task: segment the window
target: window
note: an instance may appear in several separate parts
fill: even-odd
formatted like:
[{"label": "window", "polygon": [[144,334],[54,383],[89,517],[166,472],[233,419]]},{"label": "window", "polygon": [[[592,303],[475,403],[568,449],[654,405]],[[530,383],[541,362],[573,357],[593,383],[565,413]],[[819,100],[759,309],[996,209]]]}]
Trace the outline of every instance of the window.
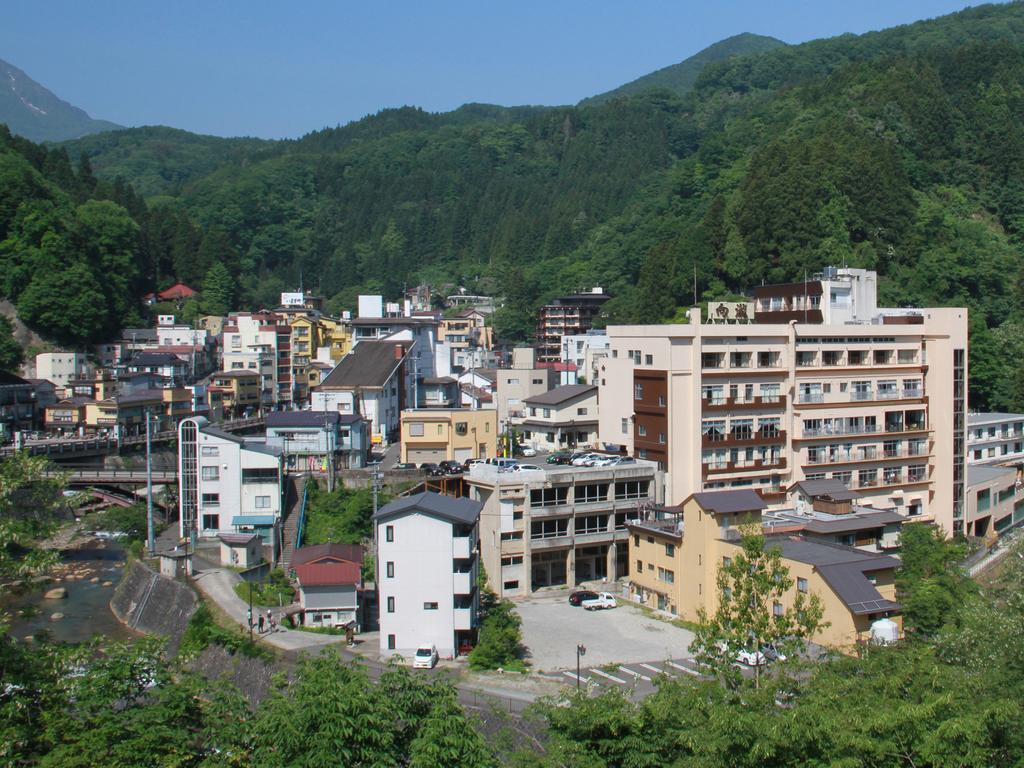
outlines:
[{"label": "window", "polygon": [[638,573],[642,573],[643,571],[643,563],[640,559],[636,560],[636,572]]},{"label": "window", "polygon": [[674,571],[658,567],[658,576],[659,580],[664,582],[668,584],[674,584]]},{"label": "window", "polygon": [[395,599],[392,595],[387,598],[387,613],[395,613]]},{"label": "window", "polygon": [[467,435],[468,431],[468,422],[455,422],[455,431],[456,435],[463,436]]},{"label": "window", "polygon": [[593,515],[575,518],[575,534],[599,533],[607,531],[607,515]]},{"label": "window", "polygon": [[776,600],[773,604],[773,615],[776,617],[781,617],[783,614],[783,607],[781,603]]},{"label": "window", "polygon": [[797,580],[797,588],[799,592],[803,593],[807,593],[808,589],[808,582],[806,578],[798,577]]},{"label": "window", "polygon": [[558,487],[543,489],[531,489],[531,506],[538,507],[542,507],[563,505],[567,502],[568,486],[558,486]]},{"label": "window", "polygon": [[675,544],[664,544],[665,549],[665,553],[666,557],[674,557],[675,551]]},{"label": "window", "polygon": [[577,415],[587,415],[587,408],[583,407],[579,407],[578,409],[577,407]]},{"label": "window", "polygon": [[202,479],[212,481],[219,480],[219,467],[215,465],[208,466],[203,466],[201,469]]},{"label": "window", "polygon": [[535,385],[543,385],[543,379],[532,379],[532,384]]},{"label": "window", "polygon": [[219,447],[215,446],[201,446],[201,455],[205,457],[218,456],[219,454]]},{"label": "window", "polygon": [[444,433],[444,425],[442,424],[438,424],[437,427],[437,435],[441,437]]},{"label": "window", "polygon": [[518,385],[519,383],[519,379],[517,378],[510,378],[506,381],[508,385]]},{"label": "window", "polygon": [[522,564],[523,560],[522,555],[517,555],[513,556],[507,556],[502,558],[501,561],[502,566],[509,566],[513,565]]},{"label": "window", "polygon": [[508,581],[503,581],[503,590],[506,591],[519,590],[519,580],[512,580]]},{"label": "window", "polygon": [[634,535],[634,546],[639,546],[640,544],[640,539],[639,535]]},{"label": "window", "polygon": [[653,364],[653,355],[649,354],[645,354],[645,365],[650,366],[654,365]]},{"label": "window", "polygon": [[634,396],[636,400],[643,400],[644,396],[644,390],[642,384],[634,384]]},{"label": "window", "polygon": [[423,602],[423,610],[438,610],[438,602]]},{"label": "window", "polygon": [[531,522],[531,539],[542,539],[566,536],[568,528],[568,519],[560,519],[558,520],[544,520]]},{"label": "window", "polygon": [[387,542],[394,542],[394,530],[392,525],[387,525],[385,528],[385,537]]},{"label": "window", "polygon": [[201,504],[205,507],[219,507],[219,493],[203,493],[201,499]]},{"label": "window", "polygon": [[600,484],[577,485],[575,488],[574,498],[576,503],[589,503],[603,501],[607,499],[608,483],[598,483]]},{"label": "window", "polygon": [[642,424],[638,424],[638,436],[643,437],[647,435],[647,430],[646,425]]},{"label": "window", "polygon": [[396,636],[393,634],[388,634],[387,639],[387,645],[388,649],[394,650],[396,647]]},{"label": "window", "polygon": [[990,490],[988,489],[977,492],[977,509],[979,513],[990,509]]},{"label": "window", "polygon": [[731,566],[732,560],[731,558],[727,556],[723,556],[722,561],[722,566],[725,568]]},{"label": "window", "polygon": [[260,509],[269,509],[271,505],[270,502],[270,496],[268,495],[255,496],[255,508]]},{"label": "window", "polygon": [[389,578],[394,578],[394,562],[389,560],[386,564],[386,576]]},{"label": "window", "polygon": [[621,418],[621,430],[623,434],[628,434],[628,426],[629,418]]},{"label": "window", "polygon": [[615,483],[615,500],[638,499],[648,497],[648,481],[643,481],[619,481]]}]

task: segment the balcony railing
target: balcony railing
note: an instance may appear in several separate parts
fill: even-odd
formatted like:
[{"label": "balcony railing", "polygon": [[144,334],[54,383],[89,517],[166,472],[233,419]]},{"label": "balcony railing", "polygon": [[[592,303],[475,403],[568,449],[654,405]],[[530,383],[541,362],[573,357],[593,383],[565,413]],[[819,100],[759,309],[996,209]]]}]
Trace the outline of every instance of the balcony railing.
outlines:
[{"label": "balcony railing", "polygon": [[773,430],[769,431],[757,430],[758,431],[726,432],[711,431],[703,434],[702,443],[704,447],[751,446],[784,443],[786,439],[786,432],[782,430]]},{"label": "balcony railing", "polygon": [[812,392],[801,392],[798,396],[798,403],[803,404],[807,404],[824,403],[824,397],[822,393]]},{"label": "balcony railing", "polygon": [[854,435],[873,434],[881,432],[881,428],[876,424],[874,425],[832,425],[815,428],[805,428],[803,431],[803,438],[809,438],[826,437],[848,435]]},{"label": "balcony railing", "polygon": [[720,396],[716,397],[705,397],[702,401],[705,411],[739,409],[753,409],[763,407],[784,408],[786,403],[786,397],[782,395],[762,395],[749,398]]},{"label": "balcony railing", "polygon": [[732,461],[715,461],[703,463],[704,475],[731,472],[770,469],[785,469],[788,464],[784,456],[775,458]]}]

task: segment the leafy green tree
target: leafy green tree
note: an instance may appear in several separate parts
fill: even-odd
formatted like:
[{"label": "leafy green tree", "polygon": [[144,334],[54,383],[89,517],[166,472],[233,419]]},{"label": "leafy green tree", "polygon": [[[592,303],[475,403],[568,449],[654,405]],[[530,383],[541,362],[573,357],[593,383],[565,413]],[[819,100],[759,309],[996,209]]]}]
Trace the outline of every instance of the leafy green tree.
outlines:
[{"label": "leafy green tree", "polygon": [[84,263],[75,263],[60,269],[38,271],[18,299],[17,306],[20,318],[28,325],[38,330],[48,337],[67,344],[78,345],[103,338],[110,323],[103,292],[97,280]]},{"label": "leafy green tree", "polygon": [[0,371],[15,372],[24,360],[24,352],[21,346],[14,338],[12,324],[6,316],[0,315]]},{"label": "leafy green tree", "polygon": [[911,523],[901,527],[901,566],[896,575],[897,594],[904,608],[905,628],[926,637],[934,635],[948,622],[954,621],[969,595],[974,591],[974,585],[959,566],[969,551],[965,543],[948,540],[941,529],[922,523]]},{"label": "leafy green tree", "polygon": [[207,273],[202,286],[201,305],[204,314],[220,316],[226,316],[234,307],[234,298],[236,282],[222,262],[218,261],[212,265]]},{"label": "leafy green tree", "polygon": [[35,574],[56,562],[57,553],[49,550],[44,551],[37,547],[38,540],[51,534],[60,520],[60,513],[65,501],[62,493],[66,486],[63,478],[58,474],[51,474],[52,467],[45,457],[35,456],[19,451],[0,461],[0,578]]},{"label": "leafy green tree", "polygon": [[[743,528],[739,547],[729,563],[719,565],[717,580],[717,608],[711,617],[702,608],[699,612],[699,624],[691,648],[697,661],[706,669],[720,678],[730,687],[738,687],[744,679],[735,666],[737,653],[743,649],[756,655],[764,645],[774,645],[790,656],[802,650],[806,642],[822,627],[823,608],[818,595],[797,591],[791,605],[780,610],[774,609],[777,602],[780,606],[793,585],[788,569],[782,562],[781,551],[776,547],[767,546],[765,538],[758,525]],[[760,686],[761,665],[755,665],[755,688]]]},{"label": "leafy green tree", "polygon": [[429,715],[423,722],[418,735],[411,745],[409,765],[413,768],[446,768],[450,766],[466,766],[470,768],[486,768],[497,765],[495,760],[483,738],[468,720],[455,698],[454,691],[448,691],[435,702]]}]

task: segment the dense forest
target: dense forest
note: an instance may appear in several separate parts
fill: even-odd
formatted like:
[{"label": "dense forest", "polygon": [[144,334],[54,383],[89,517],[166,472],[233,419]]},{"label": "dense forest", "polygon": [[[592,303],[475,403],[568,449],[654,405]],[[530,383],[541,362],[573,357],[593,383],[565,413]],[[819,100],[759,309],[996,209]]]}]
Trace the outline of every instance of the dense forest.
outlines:
[{"label": "dense forest", "polygon": [[[27,162],[41,183],[7,190],[0,211],[0,254],[7,292],[33,325],[49,332],[52,319],[31,311],[37,295],[12,276],[24,273],[25,245],[42,230],[17,215],[19,195],[93,206],[98,196],[122,205],[136,225],[132,281],[152,289],[179,279],[201,287],[212,271],[239,276],[231,301],[241,306],[272,304],[281,289],[303,283],[327,295],[330,309],[350,308],[357,291],[395,292],[421,280],[505,296],[495,324],[506,341],[529,339],[535,307],[556,293],[594,284],[611,291],[607,322],[665,322],[696,301],[742,293],[763,281],[797,280],[830,264],[871,267],[881,273],[882,300],[892,304],[968,305],[972,311],[972,404],[974,409],[1024,409],[1024,387],[1011,362],[1024,354],[1021,259],[1024,218],[1024,129],[1021,122],[1024,75],[1024,5],[978,7],[954,15],[861,36],[848,35],[707,63],[688,92],[656,91],[570,108],[467,106],[450,113],[430,114],[407,106],[287,142],[211,138],[156,127],[93,135],[49,151],[2,144],[8,165]],[[44,167],[55,152],[87,161],[72,179]],[[65,211],[60,227],[75,230]]]}]

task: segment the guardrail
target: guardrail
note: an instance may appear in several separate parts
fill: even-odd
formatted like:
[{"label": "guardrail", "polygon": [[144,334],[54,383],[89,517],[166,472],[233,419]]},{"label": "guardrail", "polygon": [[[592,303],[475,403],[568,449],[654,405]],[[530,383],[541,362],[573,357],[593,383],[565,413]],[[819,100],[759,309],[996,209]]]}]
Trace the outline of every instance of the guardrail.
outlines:
[{"label": "guardrail", "polygon": [[[145,484],[147,480],[147,472],[143,470],[80,470],[68,471],[54,470],[46,472],[46,476],[63,477],[71,484],[112,483]],[[162,483],[177,482],[178,476],[177,471],[163,471],[152,471],[152,480],[156,483]]]},{"label": "guardrail", "polygon": [[303,485],[303,494],[300,506],[299,515],[296,531],[296,536],[294,550],[302,546],[302,541],[304,530],[304,526],[309,486],[311,479]]}]

